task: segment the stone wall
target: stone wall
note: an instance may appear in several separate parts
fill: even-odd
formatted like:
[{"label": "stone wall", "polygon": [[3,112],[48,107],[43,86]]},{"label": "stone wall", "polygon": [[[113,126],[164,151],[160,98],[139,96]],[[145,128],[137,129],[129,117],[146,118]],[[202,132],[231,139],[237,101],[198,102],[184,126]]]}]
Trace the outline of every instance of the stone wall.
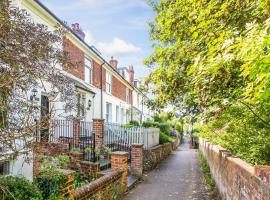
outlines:
[{"label": "stone wall", "polygon": [[122,199],[124,193],[126,188],[127,187],[123,185],[123,175],[124,171],[122,170],[116,170],[111,172],[104,175],[98,179],[88,184],[81,187],[75,191],[74,198],[76,200],[101,200],[105,199],[107,200]]},{"label": "stone wall", "polygon": [[144,171],[148,171],[154,169],[157,165],[160,162],[164,159],[168,157],[172,152],[172,151],[178,147],[180,143],[180,139],[177,137],[175,141],[170,143],[165,143],[161,145],[156,146],[149,149],[145,149],[143,152],[143,169]]},{"label": "stone wall", "polygon": [[256,170],[259,174],[260,170],[258,170],[244,161],[238,158],[233,156],[226,150],[204,139],[199,139],[199,147],[208,162],[211,172],[221,196],[225,200],[270,200],[270,185],[265,182],[255,175]]}]

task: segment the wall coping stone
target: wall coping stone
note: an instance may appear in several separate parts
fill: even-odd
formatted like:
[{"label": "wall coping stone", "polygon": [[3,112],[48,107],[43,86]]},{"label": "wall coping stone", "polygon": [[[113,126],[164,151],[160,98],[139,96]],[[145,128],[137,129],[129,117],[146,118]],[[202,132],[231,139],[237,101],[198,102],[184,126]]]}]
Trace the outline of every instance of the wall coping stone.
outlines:
[{"label": "wall coping stone", "polygon": [[145,145],[141,144],[132,144],[132,147],[143,147]]},{"label": "wall coping stone", "polygon": [[94,119],[91,120],[96,121],[105,121],[105,119],[92,118]]},{"label": "wall coping stone", "polygon": [[75,194],[74,195],[75,199],[78,198],[86,193],[89,195],[95,193],[96,190],[100,188],[105,186],[111,182],[117,179],[122,176],[122,175],[124,171],[122,170],[115,170],[108,173],[107,173],[96,180],[75,190]]},{"label": "wall coping stone", "polygon": [[116,152],[111,152],[110,155],[115,155],[124,156],[128,155],[128,152],[118,151],[114,151]]}]

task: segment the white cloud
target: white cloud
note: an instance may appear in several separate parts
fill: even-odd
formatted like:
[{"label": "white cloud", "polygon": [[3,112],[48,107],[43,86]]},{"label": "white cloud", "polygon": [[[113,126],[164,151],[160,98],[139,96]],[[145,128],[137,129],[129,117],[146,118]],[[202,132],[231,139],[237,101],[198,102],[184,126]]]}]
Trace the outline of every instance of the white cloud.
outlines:
[{"label": "white cloud", "polygon": [[85,42],[89,44],[90,45],[91,45],[95,42],[93,37],[90,31],[84,31],[85,35]]},{"label": "white cloud", "polygon": [[113,41],[107,43],[105,42],[98,42],[96,45],[97,48],[103,53],[107,55],[118,55],[125,56],[139,53],[141,52],[141,48],[138,47],[119,38],[113,38]]}]

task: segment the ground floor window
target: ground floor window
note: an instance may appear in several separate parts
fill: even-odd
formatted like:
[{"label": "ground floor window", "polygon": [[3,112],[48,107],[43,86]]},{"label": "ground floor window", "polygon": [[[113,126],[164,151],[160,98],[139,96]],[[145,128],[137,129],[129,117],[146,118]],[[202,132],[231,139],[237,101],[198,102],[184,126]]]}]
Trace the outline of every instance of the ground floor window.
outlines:
[{"label": "ground floor window", "polygon": [[120,119],[119,121],[119,106],[116,106],[116,123],[119,123]]},{"label": "ground floor window", "polygon": [[6,175],[10,174],[10,162],[8,161],[0,161],[0,175]]},{"label": "ground floor window", "polygon": [[108,122],[112,122],[112,104],[107,102],[106,105],[106,121]]}]

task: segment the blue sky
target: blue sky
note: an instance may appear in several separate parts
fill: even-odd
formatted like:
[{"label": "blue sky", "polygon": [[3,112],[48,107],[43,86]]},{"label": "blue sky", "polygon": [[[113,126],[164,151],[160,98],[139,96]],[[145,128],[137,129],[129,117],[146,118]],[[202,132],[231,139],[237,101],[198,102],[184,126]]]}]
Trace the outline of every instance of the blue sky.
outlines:
[{"label": "blue sky", "polygon": [[153,18],[154,14],[151,8],[147,5],[146,0],[56,0],[42,0],[40,1],[61,19],[68,22],[70,24],[77,22],[79,23],[86,34],[86,42],[96,47],[101,52],[103,57],[108,60],[113,56],[119,61],[119,67],[127,67],[131,64],[134,65],[135,73],[137,78],[145,77],[150,71],[142,64],[143,59],[149,55],[150,55],[152,50],[150,46],[149,36],[147,30],[148,28],[147,21]]}]

